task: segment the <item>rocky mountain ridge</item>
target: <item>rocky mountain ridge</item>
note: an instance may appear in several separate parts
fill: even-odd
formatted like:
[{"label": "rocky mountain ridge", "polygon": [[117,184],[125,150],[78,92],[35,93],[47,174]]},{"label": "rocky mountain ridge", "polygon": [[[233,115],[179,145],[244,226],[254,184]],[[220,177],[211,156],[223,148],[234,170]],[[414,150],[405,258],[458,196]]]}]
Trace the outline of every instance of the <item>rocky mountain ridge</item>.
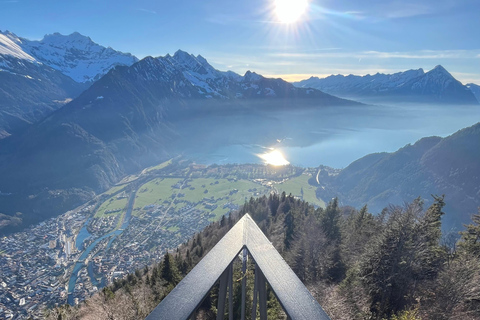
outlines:
[{"label": "rocky mountain ridge", "polygon": [[346,98],[357,99],[361,101],[393,103],[424,103],[457,104],[467,104],[478,105],[478,102],[468,87],[456,80],[443,66],[439,65],[427,72],[422,69],[414,70],[410,70],[393,74],[380,74],[360,76],[350,75],[346,76],[340,75],[334,75],[324,78],[312,77],[293,84],[298,87],[309,87],[318,89],[330,94]]}]

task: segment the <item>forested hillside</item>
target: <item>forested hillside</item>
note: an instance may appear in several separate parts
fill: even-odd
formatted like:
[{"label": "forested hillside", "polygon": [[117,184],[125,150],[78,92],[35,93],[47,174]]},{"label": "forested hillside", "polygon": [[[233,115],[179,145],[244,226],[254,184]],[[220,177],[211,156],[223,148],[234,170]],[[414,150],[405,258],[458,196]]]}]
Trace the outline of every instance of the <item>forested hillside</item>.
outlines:
[{"label": "forested hillside", "polygon": [[[78,307],[62,307],[49,311],[46,317],[50,319],[143,319],[180,280],[218,241],[244,213],[249,213],[299,277],[306,285],[332,319],[479,319],[480,312],[480,214],[473,216],[473,223],[462,233],[459,241],[443,237],[441,233],[441,218],[444,214],[444,197],[435,196],[433,203],[429,208],[424,208],[420,199],[402,207],[392,206],[385,209],[377,217],[370,214],[366,206],[359,210],[348,207],[338,207],[338,199],[333,199],[324,210],[284,194],[249,200],[239,212],[211,225],[175,250],[167,254],[160,264],[138,270],[124,279],[119,280]],[[215,287],[201,306],[197,319],[214,319],[217,295]],[[286,318],[273,294],[269,293],[269,320]],[[251,298],[253,283],[253,266],[250,261],[247,273],[249,295]],[[241,295],[241,281],[234,281],[234,298],[237,302]],[[240,263],[235,269],[234,279],[241,279]],[[238,318],[236,308],[234,318]]]},{"label": "forested hillside", "polygon": [[445,138],[435,137],[422,138],[413,145],[408,145],[392,153],[381,153],[368,155],[354,162],[344,169],[337,175],[327,175],[326,173],[321,176],[322,186],[317,189],[317,197],[324,199],[339,197],[344,203],[357,207],[367,204],[373,212],[377,213],[390,203],[398,204],[411,201],[420,195],[427,205],[432,204],[431,194],[445,194],[446,209],[450,214],[443,218],[444,230],[455,228],[460,231],[463,224],[470,220],[470,215],[475,213],[480,205],[480,153],[479,145],[480,137],[480,122],[470,127],[465,128]]}]

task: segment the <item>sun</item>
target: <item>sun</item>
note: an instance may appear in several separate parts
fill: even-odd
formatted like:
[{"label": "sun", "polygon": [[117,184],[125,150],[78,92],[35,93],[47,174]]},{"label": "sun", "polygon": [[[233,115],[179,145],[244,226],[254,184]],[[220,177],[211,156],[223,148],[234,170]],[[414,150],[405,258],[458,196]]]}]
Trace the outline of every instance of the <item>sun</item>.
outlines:
[{"label": "sun", "polygon": [[281,166],[288,165],[289,161],[286,160],[281,152],[277,150],[273,150],[273,151],[264,154],[258,155],[260,158],[264,160],[265,164],[267,164],[275,166]]},{"label": "sun", "polygon": [[287,24],[294,23],[300,19],[307,9],[308,5],[308,0],[275,0],[275,11],[278,18],[280,22]]}]

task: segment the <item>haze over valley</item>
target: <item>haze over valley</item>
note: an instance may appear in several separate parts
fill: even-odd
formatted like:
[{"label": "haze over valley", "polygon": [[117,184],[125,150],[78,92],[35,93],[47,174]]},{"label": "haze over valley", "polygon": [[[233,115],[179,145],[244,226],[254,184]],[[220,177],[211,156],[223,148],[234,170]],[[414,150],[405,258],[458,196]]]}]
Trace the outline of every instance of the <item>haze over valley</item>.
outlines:
[{"label": "haze over valley", "polygon": [[[431,12],[390,8],[393,16],[370,10],[323,9],[314,0],[302,2],[302,7],[280,7],[290,1],[275,1],[255,14],[213,14],[219,8],[210,8],[202,19],[193,14],[184,26],[169,18],[171,28],[143,44],[150,28],[124,30],[125,41],[119,41],[116,33],[105,39],[102,32],[87,34],[59,29],[43,37],[19,27],[19,34],[0,30],[0,319],[44,318],[43,309],[64,304],[77,305],[112,285],[121,291],[126,281],[132,286],[132,272],[141,285],[156,272],[144,267],[161,261],[165,252],[177,252],[176,262],[185,274],[202,257],[217,236],[248,210],[297,273],[305,262],[305,270],[317,270],[301,253],[321,246],[327,259],[314,274],[305,271],[303,281],[320,285],[317,293],[360,285],[359,267],[365,268],[368,252],[390,233],[402,219],[406,235],[423,250],[425,243],[454,260],[459,233],[480,208],[480,73],[477,67],[480,49],[460,42],[448,49],[433,45],[425,29],[409,28],[418,15],[432,15],[432,27],[440,23]],[[388,310],[369,296],[348,312],[392,320],[403,312],[425,312],[408,302]],[[399,45],[382,34],[351,26],[368,22],[373,26],[385,25],[397,38],[396,27],[409,34],[412,47],[400,52]],[[132,8],[138,24],[162,15],[159,9]],[[312,27],[323,25],[327,19],[336,20],[321,46],[309,43],[325,32]],[[329,214],[339,215],[331,220],[342,224],[335,239],[326,229]],[[161,281],[152,301],[158,302],[172,284]],[[349,29],[348,36],[358,48],[348,47],[340,31]],[[355,241],[345,235],[356,228],[363,228]],[[223,38],[218,26],[227,34],[238,36],[233,52],[231,36]],[[429,273],[413,279],[438,281]],[[433,49],[418,49],[424,38]],[[420,232],[432,229],[432,240]],[[449,6],[442,0],[438,7],[448,11]],[[53,309],[66,316],[73,310]],[[443,32],[451,42],[462,40]],[[306,242],[309,231],[319,236]],[[417,40],[416,29],[426,36]],[[256,38],[264,31],[265,43]],[[451,33],[457,33],[459,26],[453,24]],[[159,49],[160,39],[169,40]],[[405,294],[400,300],[418,296]],[[329,315],[342,313],[332,308]],[[203,38],[196,32],[206,30]]]}]

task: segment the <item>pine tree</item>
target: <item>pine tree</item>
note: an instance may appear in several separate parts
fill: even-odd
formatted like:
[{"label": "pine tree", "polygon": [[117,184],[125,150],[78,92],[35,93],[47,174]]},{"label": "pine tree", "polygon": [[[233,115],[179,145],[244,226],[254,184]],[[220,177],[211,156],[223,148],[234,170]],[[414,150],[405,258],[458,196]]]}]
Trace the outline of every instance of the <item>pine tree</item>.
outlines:
[{"label": "pine tree", "polygon": [[338,206],[338,199],[334,198],[328,205],[321,218],[322,227],[326,236],[328,240],[333,242],[341,240],[340,228],[339,224],[340,216],[340,212]]},{"label": "pine tree", "polygon": [[424,217],[420,221],[416,242],[416,246],[415,253],[417,258],[414,262],[414,272],[416,272],[416,278],[420,280],[425,279],[432,279],[436,277],[446,257],[446,251],[440,244],[440,240],[442,235],[441,228],[441,217],[445,214],[442,210],[445,205],[443,194],[441,197],[432,195],[434,202],[426,211]]},{"label": "pine tree", "polygon": [[321,217],[321,226],[324,234],[325,234],[327,241],[326,245],[332,246],[332,265],[327,272],[327,274],[331,281],[335,282],[339,282],[343,278],[345,274],[345,266],[342,260],[341,255],[341,243],[342,239],[340,229],[340,211],[338,205],[338,199],[334,198],[328,205],[326,209],[323,213]]},{"label": "pine tree", "polygon": [[171,255],[167,252],[166,251],[162,265],[161,271],[160,273],[161,277],[169,283],[175,285],[180,281],[180,278],[178,270],[174,260]]},{"label": "pine tree", "polygon": [[465,225],[466,231],[460,232],[461,236],[461,240],[458,245],[460,250],[460,252],[472,255],[478,257],[480,256],[480,207],[479,209],[479,213],[472,216],[472,224]]}]

